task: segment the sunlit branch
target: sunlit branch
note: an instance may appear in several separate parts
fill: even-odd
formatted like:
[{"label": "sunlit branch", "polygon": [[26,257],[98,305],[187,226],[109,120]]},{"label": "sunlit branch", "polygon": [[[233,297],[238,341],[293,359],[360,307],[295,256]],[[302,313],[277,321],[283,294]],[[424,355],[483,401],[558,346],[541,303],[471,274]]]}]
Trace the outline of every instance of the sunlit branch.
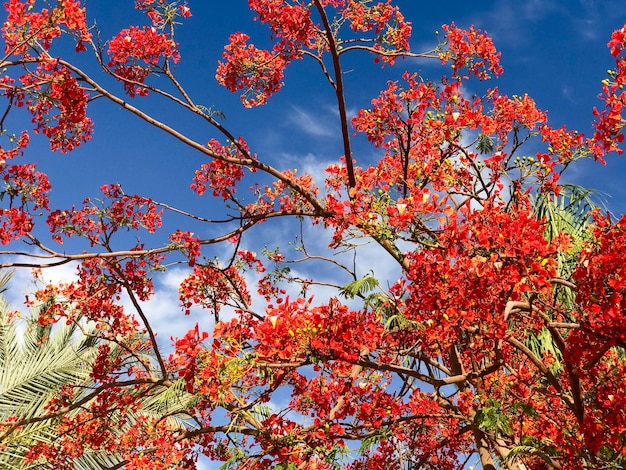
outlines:
[{"label": "sunlit branch", "polygon": [[114,265],[112,266],[116,273],[132,303],[135,310],[141,319],[150,339],[152,349],[158,362],[161,374],[164,380],[169,380],[167,369],[162,357],[159,346],[156,339],[156,336],[131,287],[118,266]]},{"label": "sunlit branch", "polygon": [[[59,266],[74,261],[79,261],[98,258],[100,259],[115,258],[142,258],[151,255],[170,252],[176,249],[171,246],[142,250],[136,250],[110,251],[94,253],[69,254],[57,252],[45,246],[33,236],[29,234],[28,236],[34,243],[34,245],[47,252],[49,255],[34,255],[30,253],[16,252],[0,252],[0,255],[5,254],[20,254],[26,256],[34,257],[38,259],[59,259],[59,261],[44,263],[36,263],[12,262],[0,264],[0,268],[21,267],[34,267],[47,268]],[[242,233],[246,230],[255,225],[255,222],[249,221],[238,228],[233,230],[228,233],[218,237],[197,241],[201,245],[207,245],[219,243],[227,240]]]},{"label": "sunlit branch", "polygon": [[78,400],[60,408],[58,411],[16,421],[6,422],[0,422],[0,426],[6,426],[7,428],[0,436],[0,444],[18,429],[24,426],[61,417],[65,415],[71,411],[82,407],[98,396],[103,391],[112,388],[120,387],[121,388],[139,385],[155,386],[158,385],[168,386],[172,383],[163,379],[156,380],[146,379],[135,379],[104,384],[95,388],[89,393]]},{"label": "sunlit branch", "polygon": [[287,176],[273,167],[253,158],[243,158],[227,157],[214,152],[206,146],[199,143],[180,132],[149,115],[105,89],[79,68],[61,58],[57,61],[78,75],[97,91],[108,99],[150,124],[168,134],[192,148],[210,157],[227,162],[232,164],[246,166],[260,170],[274,177],[293,189],[314,207],[319,216],[326,214],[326,211],[314,195]]},{"label": "sunlit branch", "polygon": [[343,71],[340,63],[337,45],[324,8],[319,0],[314,0],[314,3],[322,20],[333,64],[335,89],[340,119],[340,123],[344,149],[344,156],[346,163],[346,167],[348,178],[348,188],[355,188],[356,182],[352,156],[350,135],[348,125],[348,120],[342,75]]},{"label": "sunlit branch", "polygon": [[[509,343],[531,360],[531,361],[539,370],[556,390],[562,393],[562,388],[560,383],[554,375],[536,355],[531,350],[518,340],[512,337],[508,337],[504,340]],[[567,405],[573,409],[574,403],[563,394],[563,398]]]},{"label": "sunlit branch", "polygon": [[381,370],[404,374],[404,375],[416,378],[435,387],[444,387],[442,386],[457,384],[485,376],[490,374],[502,367],[502,363],[495,363],[477,372],[470,372],[451,376],[440,379],[426,375],[414,369],[387,363],[379,363],[366,359],[361,358],[355,363],[368,369]]},{"label": "sunlit branch", "polygon": [[[440,56],[433,51],[422,53],[418,53],[407,51],[399,51],[395,50],[391,51],[387,51],[360,44],[361,45],[354,45],[345,47],[337,52],[339,56],[354,50],[363,50],[379,56],[390,57],[418,58],[431,59],[440,59]],[[349,42],[345,41],[342,44]]]}]

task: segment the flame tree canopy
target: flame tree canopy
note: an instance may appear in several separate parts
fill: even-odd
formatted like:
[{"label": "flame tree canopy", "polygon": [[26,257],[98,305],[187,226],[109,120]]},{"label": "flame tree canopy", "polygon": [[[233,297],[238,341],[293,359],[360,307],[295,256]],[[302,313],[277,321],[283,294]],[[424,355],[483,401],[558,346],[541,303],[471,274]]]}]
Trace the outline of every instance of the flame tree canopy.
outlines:
[{"label": "flame tree canopy", "polygon": [[[306,61],[334,99],[336,122],[330,127],[342,146],[320,170],[305,162],[287,169],[277,156],[253,148],[221,109],[234,103],[218,94],[210,105],[200,104],[186,86],[177,37],[194,11],[185,2],[138,0],[125,19],[134,21],[108,37],[80,0],[8,0],[3,28],[1,151],[0,261],[2,268],[31,269],[39,285],[27,301],[37,309],[40,327],[64,322],[93,339],[89,375],[67,380],[35,415],[1,402],[0,449],[8,454],[19,449],[23,467],[73,469],[86,454],[105,456],[109,469],[194,469],[200,455],[234,469],[457,469],[472,464],[485,468],[542,469],[622,468],[626,461],[626,323],[624,319],[626,222],[590,208],[585,191],[558,183],[563,171],[583,159],[602,161],[621,152],[626,73],[626,28],[614,31],[607,46],[616,63],[603,84],[591,136],[552,125],[530,96],[507,96],[488,84],[504,72],[494,43],[483,30],[445,25],[429,51],[411,49],[411,24],[393,1],[341,0],[248,0],[257,23],[249,32],[232,32],[217,65],[214,78],[250,109],[269,102],[288,81],[286,70]],[[122,185],[103,180],[100,195],[57,206],[52,188],[71,188],[82,176],[69,173],[50,177],[33,144],[44,136],[54,152],[87,151],[108,102],[128,125],[151,127],[154,135],[168,135],[196,159],[187,180],[168,179],[170,201],[125,192]],[[185,274],[178,281],[180,321],[198,320],[189,331],[172,338],[155,328],[155,282],[172,271]],[[350,63],[356,55],[371,55],[371,67],[394,78],[372,97],[351,95]],[[402,72],[405,57],[441,65],[442,79],[435,81],[413,71]],[[75,266],[75,275],[68,281],[44,282],[49,269],[64,265]],[[279,130],[258,119],[254,126],[269,138]],[[157,158],[144,175],[170,171]],[[391,266],[392,278],[378,277],[380,265]],[[25,432],[35,426],[46,430],[36,436]],[[261,43],[251,40],[262,29]]]}]

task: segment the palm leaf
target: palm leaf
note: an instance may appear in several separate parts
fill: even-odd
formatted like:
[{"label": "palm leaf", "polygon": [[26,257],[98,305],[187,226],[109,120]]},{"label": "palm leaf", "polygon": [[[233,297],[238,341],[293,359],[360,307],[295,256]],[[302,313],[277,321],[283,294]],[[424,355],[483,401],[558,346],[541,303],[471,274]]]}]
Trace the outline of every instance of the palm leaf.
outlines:
[{"label": "palm leaf", "polygon": [[[73,385],[84,386],[90,383],[90,365],[95,356],[96,349],[93,339],[79,334],[76,325],[59,324],[54,327],[40,325],[34,322],[27,323],[25,329],[21,328],[20,319],[12,315],[4,299],[0,298],[0,420],[4,421],[11,417],[16,417],[21,421],[45,415],[47,402],[56,395],[63,385]],[[38,442],[53,442],[56,438],[53,420],[41,420],[24,425],[5,437],[1,443],[5,446],[0,456],[0,467],[10,469],[43,468],[38,464],[27,467],[23,462],[23,458],[28,449]],[[4,275],[0,281],[0,287],[8,280]]]},{"label": "palm leaf", "polygon": [[[42,325],[34,321],[27,322],[10,313],[9,307],[0,295],[0,421],[5,421],[10,417],[26,420],[45,416],[47,402],[56,396],[63,385],[72,385],[86,391],[95,384],[90,376],[98,348],[104,341],[91,334],[95,331],[88,327],[86,336],[75,323],[68,324]],[[49,465],[42,461],[27,465],[22,461],[28,450],[38,443],[52,443],[58,439],[56,432],[57,421],[53,419],[44,419],[24,425],[3,438],[0,432],[0,443],[3,447],[0,457],[0,469],[50,469]],[[184,391],[184,381],[178,380],[170,387],[157,387],[141,399],[141,415],[166,419],[171,427],[186,428],[191,424],[184,411],[189,405],[190,395]],[[110,452],[87,450],[84,455],[74,461],[75,470],[95,470],[111,468],[122,462],[121,457]],[[118,410],[110,418],[115,422],[124,423],[115,430],[121,433],[137,421],[138,416],[130,413],[122,415]],[[0,292],[2,292],[11,274],[0,275]],[[112,347],[111,355],[125,353],[119,348]],[[135,351],[147,360],[151,359],[146,351]]]}]

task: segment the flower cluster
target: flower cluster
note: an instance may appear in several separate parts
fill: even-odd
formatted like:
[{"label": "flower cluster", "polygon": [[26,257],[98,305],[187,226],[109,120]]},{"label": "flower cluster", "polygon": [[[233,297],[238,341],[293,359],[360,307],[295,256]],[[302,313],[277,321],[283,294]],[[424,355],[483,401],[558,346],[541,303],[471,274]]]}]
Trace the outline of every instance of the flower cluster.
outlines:
[{"label": "flower cluster", "polygon": [[376,56],[375,61],[381,61],[393,64],[397,56],[410,50],[409,40],[412,32],[411,25],[405,19],[398,7],[392,6],[390,2],[373,4],[370,7],[369,2],[350,1],[341,13],[344,19],[348,20],[351,29],[356,32],[367,32],[371,31],[377,36],[374,45],[374,49],[382,54]]},{"label": "flower cluster", "polygon": [[314,47],[316,34],[315,29],[310,17],[310,11],[307,6],[298,2],[294,5],[290,5],[288,1],[282,0],[250,0],[249,4],[252,10],[256,12],[258,20],[269,25],[273,35],[281,41],[274,46],[274,52],[282,56],[287,60],[301,57],[301,47]]},{"label": "flower cluster", "polygon": [[595,216],[594,243],[588,245],[583,252],[580,263],[573,276],[579,286],[578,295],[578,300],[584,310],[580,312],[582,321],[598,334],[620,341],[626,341],[626,326],[622,321],[626,299],[626,271],[620,260],[621,245],[626,242],[626,217],[622,217],[617,223],[613,224],[609,218]]},{"label": "flower cluster", "polygon": [[604,102],[604,110],[594,109],[594,114],[598,120],[594,123],[595,131],[590,143],[598,159],[603,161],[602,157],[606,154],[614,151],[620,154],[624,151],[619,147],[624,140],[623,130],[626,125],[626,120],[623,116],[623,112],[626,107],[626,92],[623,88],[626,83],[626,46],[626,26],[613,32],[611,39],[607,45],[616,61],[616,69],[609,72],[609,78],[603,81],[602,93],[599,98]]},{"label": "flower cluster", "polygon": [[170,357],[170,361],[179,368],[179,375],[186,381],[186,387],[189,392],[194,392],[194,385],[198,374],[197,365],[197,357],[204,349],[202,344],[209,336],[206,331],[200,332],[197,322],[195,327],[187,332],[185,336],[175,341],[176,352]]},{"label": "flower cluster", "polygon": [[177,63],[180,58],[177,45],[166,33],[162,33],[153,27],[138,27],[132,26],[121,31],[109,42],[109,52],[110,58],[108,64],[119,79],[123,81],[125,90],[132,98],[136,95],[144,96],[148,94],[148,88],[142,85],[147,77],[161,66],[163,61],[170,61]]},{"label": "flower cluster", "polygon": [[34,226],[34,220],[32,211],[41,210],[48,210],[49,200],[48,194],[51,190],[51,186],[46,174],[37,171],[35,164],[25,164],[13,163],[14,159],[23,153],[29,142],[29,134],[24,131],[11,148],[7,149],[0,148],[0,176],[3,182],[3,186],[0,190],[0,199],[8,200],[7,208],[0,208],[0,243],[5,245],[31,232]]},{"label": "flower cluster", "polygon": [[441,62],[445,63],[451,60],[454,76],[462,77],[463,68],[482,79],[490,78],[490,72],[497,76],[502,74],[503,70],[500,64],[500,59],[501,53],[497,52],[492,40],[486,33],[472,27],[468,30],[462,30],[453,23],[449,25],[443,25],[442,29],[446,32],[447,50],[440,54]]},{"label": "flower cluster", "polygon": [[274,182],[272,185],[265,185],[262,188],[258,185],[254,187],[254,191],[257,196],[257,200],[245,206],[245,211],[246,215],[262,220],[259,216],[275,213],[312,213],[315,211],[311,206],[310,201],[303,197],[301,193],[292,190],[292,186],[285,181],[286,179],[298,187],[312,195],[317,196],[318,190],[311,176],[307,174],[300,176],[296,176],[296,171],[286,170],[281,173],[285,178]]},{"label": "flower cluster", "polygon": [[205,264],[195,264],[192,272],[181,284],[179,289],[180,299],[185,313],[189,314],[193,305],[200,305],[218,317],[222,308],[229,303],[248,303],[250,299],[246,283],[237,269],[233,267],[223,268],[214,263],[210,262]]},{"label": "flower cluster", "polygon": [[33,11],[36,0],[11,0],[3,4],[8,13],[7,20],[3,25],[2,31],[5,42],[5,53],[10,54],[22,55],[30,58],[29,46],[36,41],[45,49],[50,49],[53,40],[61,35],[63,31],[68,31],[76,37],[76,51],[82,51],[86,50],[85,44],[91,42],[91,34],[87,25],[85,13],[85,7],[81,8],[79,0],[64,0],[56,2],[56,6],[52,9],[44,8],[39,12]]},{"label": "flower cluster", "polygon": [[229,145],[222,145],[216,139],[212,139],[207,145],[209,149],[216,157],[210,162],[202,164],[200,169],[196,170],[191,188],[194,192],[201,196],[206,192],[207,186],[213,190],[213,196],[220,196],[225,200],[231,198],[236,192],[236,184],[245,176],[244,169],[242,164],[244,159],[248,158],[248,151],[247,144],[241,138],[237,144],[231,142]]},{"label": "flower cluster", "polygon": [[287,64],[284,58],[267,50],[259,49],[252,44],[248,44],[249,36],[243,33],[235,33],[230,36],[229,44],[225,46],[223,56],[224,62],[220,61],[216,73],[217,81],[232,92],[242,92],[241,97],[242,103],[247,107],[251,107],[265,104],[268,98],[277,92],[282,86],[282,80],[284,76],[284,69]]},{"label": "flower cluster", "polygon": [[[539,205],[559,194],[558,177],[563,168],[578,158],[618,151],[623,137],[626,73],[626,27],[614,32],[608,45],[617,65],[604,85],[605,110],[596,111],[596,134],[590,139],[564,127],[554,129],[529,95],[507,96],[492,87],[481,97],[469,97],[462,84],[473,75],[481,79],[503,72],[491,38],[478,29],[444,26],[445,40],[435,49],[454,71],[435,83],[409,71],[388,86],[351,120],[355,131],[374,146],[376,156],[357,163],[347,130],[343,54],[365,49],[387,64],[409,52],[410,25],[390,0],[248,0],[258,20],[270,27],[272,46],[259,50],[243,32],[232,35],[217,69],[218,81],[241,95],[245,106],[260,105],[281,88],[285,67],[293,60],[311,56],[339,98],[344,156],[327,167],[326,192],[322,197],[311,174],[271,167],[206,112],[203,117],[228,141],[209,140],[206,146],[185,141],[210,159],[197,168],[190,188],[198,195],[211,194],[224,206],[223,231],[209,236],[172,228],[156,248],[134,240],[122,252],[117,245],[140,230],[157,239],[165,210],[207,224],[219,223],[137,195],[126,195],[118,184],[101,186],[102,200],[87,199],[67,210],[49,210],[50,181],[33,164],[16,161],[28,144],[26,132],[0,153],[0,243],[6,245],[22,238],[44,251],[33,263],[78,262],[73,282],[45,283],[27,302],[41,307],[37,321],[46,328],[56,322],[93,323],[98,349],[93,351],[89,387],[63,387],[47,405],[59,439],[34,445],[25,461],[69,469],[83,454],[105,450],[119,455],[129,469],[192,468],[199,451],[236,469],[291,468],[331,469],[397,468],[409,461],[438,468],[462,468],[466,456],[480,454],[488,467],[487,453],[524,444],[531,455],[517,454],[527,468],[539,468],[544,457],[553,468],[583,468],[625,461],[626,408],[626,364],[619,351],[625,347],[626,216],[616,222],[594,211],[592,225],[581,214],[581,230],[554,232],[553,215]],[[82,48],[90,40],[79,2],[58,0],[54,6],[35,12],[36,0],[6,0],[9,19],[3,30],[10,54],[8,67],[19,64],[21,77],[1,77],[0,88],[12,107],[28,109],[38,132],[48,137],[54,150],[69,151],[90,138],[91,124],[85,109],[92,95],[85,82],[119,105],[119,99],[65,59],[50,59],[51,42],[67,30]],[[170,65],[180,59],[173,32],[177,19],[190,16],[188,4],[174,0],[135,0],[135,7],[148,15],[152,26],[125,28],[109,42],[108,73],[114,73],[130,96],[148,94],[150,74],[163,71],[176,89],[159,93],[197,116],[200,111],[173,76]],[[154,274],[187,262],[178,292],[182,313],[208,312],[216,319],[211,332],[201,322],[173,341],[173,353],[163,356],[147,309],[155,293]],[[295,218],[302,228],[290,250],[264,248],[270,273],[248,242],[258,223]],[[46,218],[52,242],[84,239],[85,250],[61,255],[32,234],[38,212]],[[362,269],[378,269],[379,254],[395,265],[395,278],[385,284]],[[304,243],[311,227],[332,236],[328,252],[313,252],[318,243]],[[347,440],[365,443],[352,460],[339,455]],[[250,178],[245,169],[264,173],[250,184],[250,199],[236,193]],[[283,410],[263,406],[282,392]],[[222,259],[205,257],[210,243],[218,247]],[[534,138],[533,154],[521,153],[521,145]],[[0,427],[7,433],[16,421],[11,416]]]},{"label": "flower cluster", "polygon": [[24,75],[20,79],[27,91],[26,105],[33,116],[33,121],[36,125],[35,132],[40,132],[49,138],[51,149],[66,153],[91,139],[93,124],[86,112],[89,97],[89,93],[79,85],[77,80],[65,66],[59,65],[55,60],[39,62],[37,72]]},{"label": "flower cluster", "polygon": [[130,196],[123,193],[119,185],[106,185],[101,188],[104,195],[109,201],[102,208],[92,204],[90,199],[86,199],[82,208],[74,207],[70,210],[55,210],[49,214],[47,221],[53,239],[62,244],[64,237],[80,236],[89,240],[92,246],[106,244],[112,234],[122,229],[135,230],[142,228],[153,234],[162,224],[161,217],[162,213],[153,201],[136,195]]},{"label": "flower cluster", "polygon": [[184,232],[177,228],[177,231],[169,236],[170,241],[173,249],[178,249],[189,259],[189,266],[194,266],[201,253],[200,239],[191,232]]},{"label": "flower cluster", "polygon": [[158,28],[162,28],[167,26],[171,27],[177,17],[186,18],[192,16],[191,11],[186,2],[181,4],[177,1],[173,2],[169,2],[165,0],[136,0],[135,5],[136,9],[144,12],[151,20],[154,27]]}]

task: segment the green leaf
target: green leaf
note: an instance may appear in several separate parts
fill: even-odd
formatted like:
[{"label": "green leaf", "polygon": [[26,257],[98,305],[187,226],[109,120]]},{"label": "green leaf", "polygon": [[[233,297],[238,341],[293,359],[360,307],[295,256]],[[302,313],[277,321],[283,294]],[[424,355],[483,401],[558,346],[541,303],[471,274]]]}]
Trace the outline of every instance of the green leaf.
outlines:
[{"label": "green leaf", "polygon": [[340,294],[349,299],[353,299],[357,296],[362,297],[376,289],[379,285],[379,281],[368,273],[363,278],[354,281],[342,287],[340,291]]},{"label": "green leaf", "polygon": [[201,105],[196,105],[196,109],[197,108],[206,116],[210,118],[215,118],[226,119],[226,115],[223,111],[217,110],[212,106],[208,107]]},{"label": "green leaf", "polygon": [[501,403],[494,399],[488,399],[481,409],[476,415],[475,420],[481,430],[486,431],[494,431],[499,434],[508,436],[512,434],[512,429],[509,417],[503,412]]},{"label": "green leaf", "polygon": [[476,149],[482,154],[488,154],[493,152],[494,148],[494,143],[490,136],[482,133],[478,135],[478,140],[476,144]]},{"label": "green leaf", "polygon": [[553,464],[548,454],[534,446],[528,445],[519,445],[511,448],[504,460],[505,463],[509,464],[514,462],[520,458],[525,455],[532,455],[540,458],[549,464]]},{"label": "green leaf", "polygon": [[401,314],[395,314],[390,316],[386,321],[384,326],[386,330],[394,329],[395,328],[399,330],[405,330],[424,329],[423,325],[417,321],[408,319]]},{"label": "green leaf", "polygon": [[511,405],[515,408],[517,408],[523,413],[534,418],[538,418],[540,416],[539,414],[532,406],[525,402],[516,402]]}]

